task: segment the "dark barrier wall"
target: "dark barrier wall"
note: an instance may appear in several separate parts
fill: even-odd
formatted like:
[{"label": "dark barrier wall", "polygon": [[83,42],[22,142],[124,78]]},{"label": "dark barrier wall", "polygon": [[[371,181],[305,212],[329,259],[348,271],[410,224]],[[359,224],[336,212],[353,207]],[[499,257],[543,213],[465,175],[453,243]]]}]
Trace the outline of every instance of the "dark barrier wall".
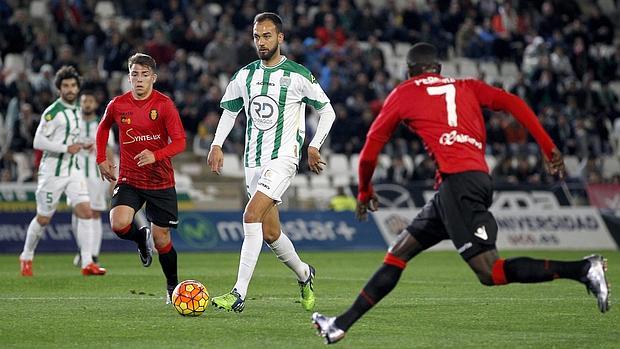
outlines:
[{"label": "dark barrier wall", "polygon": [[[369,249],[386,249],[386,244],[372,217],[366,222],[358,222],[352,212],[339,213],[326,211],[312,212],[303,212],[289,211],[280,214],[283,229],[294,242],[298,250],[346,250]],[[243,239],[242,212],[193,212],[181,212],[179,228],[173,232],[173,240],[176,249],[180,251],[239,251]],[[32,212],[13,212],[9,213],[0,213],[0,253],[18,253],[22,250],[27,228],[32,216]],[[71,252],[77,250],[70,223],[71,217],[69,213],[58,212],[54,217],[40,242],[36,252]],[[118,239],[111,231],[105,217],[102,251],[135,251],[135,244]]]}]

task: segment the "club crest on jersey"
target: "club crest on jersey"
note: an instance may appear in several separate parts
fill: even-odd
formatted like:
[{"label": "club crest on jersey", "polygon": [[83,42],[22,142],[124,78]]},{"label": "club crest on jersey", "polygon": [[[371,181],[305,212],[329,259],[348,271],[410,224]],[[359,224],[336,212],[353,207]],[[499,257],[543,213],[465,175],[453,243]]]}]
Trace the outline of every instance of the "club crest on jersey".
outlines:
[{"label": "club crest on jersey", "polygon": [[154,121],[158,118],[158,111],[155,109],[151,109],[149,115],[151,120]]},{"label": "club crest on jersey", "polygon": [[46,114],[44,118],[45,118],[46,121],[51,121],[54,117],[53,118],[52,114]]},{"label": "club crest on jersey", "polygon": [[121,116],[120,120],[122,124],[126,124],[130,125],[131,123],[131,118],[129,116],[125,115],[121,115]]},{"label": "club crest on jersey", "polygon": [[282,87],[286,87],[290,86],[291,80],[291,78],[287,76],[283,76],[280,80],[280,84]]}]

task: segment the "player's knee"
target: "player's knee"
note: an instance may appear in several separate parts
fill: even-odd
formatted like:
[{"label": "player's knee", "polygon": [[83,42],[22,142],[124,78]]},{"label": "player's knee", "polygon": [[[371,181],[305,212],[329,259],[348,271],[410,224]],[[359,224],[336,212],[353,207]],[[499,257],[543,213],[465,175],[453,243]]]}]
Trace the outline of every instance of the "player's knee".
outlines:
[{"label": "player's knee", "polygon": [[130,226],[131,222],[131,221],[124,220],[120,219],[116,219],[112,218],[110,222],[111,226],[113,232],[117,233],[124,233],[128,231],[128,227]]},{"label": "player's knee", "polygon": [[259,223],[261,218],[254,210],[250,210],[246,209],[243,216],[244,222],[245,223]]},{"label": "player's knee", "polygon": [[50,223],[51,217],[37,215],[36,220],[37,218],[37,223],[42,226],[46,226]]},{"label": "player's knee", "polygon": [[171,241],[169,233],[162,233],[158,234],[153,234],[153,239],[155,247],[158,251],[163,248],[169,245]]}]

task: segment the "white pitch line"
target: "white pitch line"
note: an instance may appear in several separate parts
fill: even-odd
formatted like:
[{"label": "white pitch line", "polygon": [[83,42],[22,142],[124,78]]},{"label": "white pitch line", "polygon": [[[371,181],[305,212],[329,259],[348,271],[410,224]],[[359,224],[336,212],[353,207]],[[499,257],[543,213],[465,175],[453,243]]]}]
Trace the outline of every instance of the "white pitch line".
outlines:
[{"label": "white pitch line", "polygon": [[154,297],[0,297],[0,300],[59,300],[160,300],[165,298],[163,297],[158,297],[152,296]]}]

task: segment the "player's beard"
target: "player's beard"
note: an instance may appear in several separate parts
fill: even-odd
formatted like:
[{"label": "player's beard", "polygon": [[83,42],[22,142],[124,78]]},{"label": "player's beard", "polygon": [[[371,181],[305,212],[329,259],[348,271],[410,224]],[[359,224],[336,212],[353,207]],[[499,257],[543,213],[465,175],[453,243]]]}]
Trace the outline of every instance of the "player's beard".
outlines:
[{"label": "player's beard", "polygon": [[277,44],[271,49],[264,53],[261,53],[259,49],[257,47],[257,54],[261,60],[265,61],[269,61],[273,56],[275,54],[279,47],[279,44]]},{"label": "player's beard", "polygon": [[61,97],[64,101],[70,104],[74,104],[76,101],[78,94],[76,93],[68,92],[63,94],[62,93]]}]

